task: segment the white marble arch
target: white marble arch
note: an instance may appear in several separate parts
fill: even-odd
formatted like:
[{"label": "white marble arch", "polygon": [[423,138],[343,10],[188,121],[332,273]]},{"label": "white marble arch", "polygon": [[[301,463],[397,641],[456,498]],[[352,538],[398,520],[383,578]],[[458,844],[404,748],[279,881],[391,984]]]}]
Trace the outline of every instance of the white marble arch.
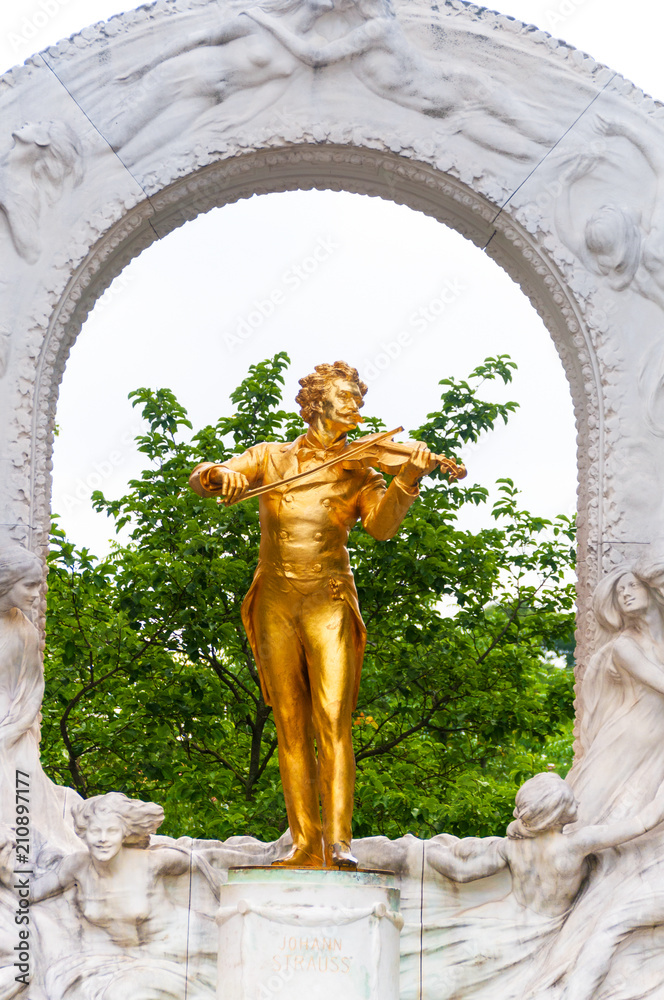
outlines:
[{"label": "white marble arch", "polygon": [[[53,426],[60,380],[72,344],[96,299],[133,256],[198,214],[256,193],[322,188],[378,195],[434,216],[483,248],[517,281],[542,317],[556,343],[573,395],[579,441],[579,638],[582,664],[596,645],[588,599],[600,575],[617,562],[664,554],[664,247],[659,224],[664,218],[664,109],[621,77],[541,30],[458,0],[264,0],[261,9],[231,0],[162,0],[90,27],[0,77],[0,253],[0,524],[40,554],[47,542]],[[531,460],[546,465],[546,454],[534,454]]]}]

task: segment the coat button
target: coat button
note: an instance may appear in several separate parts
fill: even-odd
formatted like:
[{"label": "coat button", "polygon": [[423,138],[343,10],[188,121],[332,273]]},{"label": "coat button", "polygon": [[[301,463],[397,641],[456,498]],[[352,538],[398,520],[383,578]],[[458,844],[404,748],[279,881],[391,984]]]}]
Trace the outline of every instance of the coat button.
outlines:
[{"label": "coat button", "polygon": [[284,502],[288,503],[292,503],[293,499],[294,498],[290,495],[285,495],[284,498]]},{"label": "coat button", "polygon": [[289,537],[289,532],[285,530],[281,530],[279,533],[279,537],[282,539],[288,539]]},{"label": "coat button", "polygon": [[322,566],[320,563],[316,563],[313,567],[314,572],[318,573],[322,570]]},{"label": "coat button", "polygon": [[314,535],[314,540],[319,541],[322,539],[322,532],[316,532]]},{"label": "coat button", "polygon": [[321,502],[324,507],[329,508],[331,503],[331,502],[328,498],[324,498]]}]

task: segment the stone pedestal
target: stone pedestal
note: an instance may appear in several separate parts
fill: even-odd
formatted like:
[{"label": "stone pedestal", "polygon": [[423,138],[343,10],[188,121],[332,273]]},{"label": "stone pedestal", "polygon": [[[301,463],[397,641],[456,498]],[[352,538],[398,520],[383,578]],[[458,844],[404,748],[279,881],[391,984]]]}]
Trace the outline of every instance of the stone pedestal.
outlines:
[{"label": "stone pedestal", "polygon": [[246,868],[229,870],[228,884],[222,887],[217,921],[220,931],[217,1000],[399,1000],[399,935],[403,922],[399,909],[399,893],[393,877],[385,873],[326,870]]}]

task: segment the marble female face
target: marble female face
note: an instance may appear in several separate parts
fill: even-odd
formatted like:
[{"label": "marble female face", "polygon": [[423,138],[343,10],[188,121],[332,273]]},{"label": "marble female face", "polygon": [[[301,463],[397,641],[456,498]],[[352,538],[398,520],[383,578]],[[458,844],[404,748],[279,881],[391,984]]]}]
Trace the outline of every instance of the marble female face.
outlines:
[{"label": "marble female face", "polygon": [[648,588],[632,573],[627,573],[619,579],[616,585],[616,597],[619,609],[624,613],[631,614],[644,613],[648,609],[650,602],[650,594]]},{"label": "marble female face", "polygon": [[91,855],[96,860],[102,862],[108,862],[117,856],[123,845],[125,830],[119,817],[111,813],[106,813],[92,817],[85,831],[83,839],[86,844]]},{"label": "marble female face", "polygon": [[42,582],[41,570],[35,570],[28,573],[14,584],[0,599],[0,612],[5,612],[15,608],[20,609],[27,617],[31,617],[35,602],[39,596]]}]

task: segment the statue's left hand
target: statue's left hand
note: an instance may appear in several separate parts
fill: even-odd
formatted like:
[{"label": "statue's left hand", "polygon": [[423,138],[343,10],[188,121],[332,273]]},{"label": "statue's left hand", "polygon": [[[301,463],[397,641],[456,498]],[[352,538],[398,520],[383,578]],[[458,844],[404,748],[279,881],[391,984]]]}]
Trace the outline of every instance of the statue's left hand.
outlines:
[{"label": "statue's left hand", "polygon": [[399,472],[396,478],[403,485],[409,488],[414,487],[423,476],[434,469],[437,463],[433,454],[425,444],[421,443],[412,453],[412,455]]}]

